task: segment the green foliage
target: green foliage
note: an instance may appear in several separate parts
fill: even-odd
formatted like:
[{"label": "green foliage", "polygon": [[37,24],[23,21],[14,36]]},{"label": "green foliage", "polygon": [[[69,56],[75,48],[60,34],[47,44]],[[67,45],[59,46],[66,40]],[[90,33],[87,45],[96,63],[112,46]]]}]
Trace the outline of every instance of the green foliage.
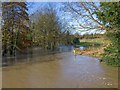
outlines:
[{"label": "green foliage", "polygon": [[102,23],[103,21],[103,23],[108,29],[106,36],[111,40],[111,44],[106,47],[105,49],[105,53],[103,55],[102,60],[108,64],[111,65],[116,66],[120,66],[120,52],[119,48],[120,42],[119,43],[120,37],[120,15],[119,17],[120,10],[119,5],[120,7],[120,2],[102,2],[101,1],[100,6],[102,10],[103,11],[100,11],[96,13],[98,17],[98,18]]},{"label": "green foliage", "polygon": [[93,39],[100,38],[104,36],[104,34],[85,34],[78,37],[81,39]]},{"label": "green foliage", "polygon": [[70,31],[66,31],[68,32],[64,33],[63,32],[64,36],[62,39],[62,43],[66,45],[71,45],[73,42],[74,35],[70,35]]},{"label": "green foliage", "polygon": [[116,66],[120,66],[120,55],[118,49],[115,44],[111,44],[106,48],[105,49],[105,53],[103,55],[102,60],[108,64],[109,65]]},{"label": "green foliage", "polygon": [[100,47],[98,46],[103,45],[99,42],[80,42],[80,45],[86,47]]},{"label": "green foliage", "polygon": [[119,16],[120,11],[120,7],[119,9],[120,5],[120,2],[101,2],[100,4],[100,8],[103,10],[96,12],[96,13],[98,17],[98,19],[102,22],[103,22],[104,25],[113,28],[111,27],[116,27],[114,28],[119,27],[120,19],[120,14]]},{"label": "green foliage", "polygon": [[79,38],[75,37],[73,41],[73,44],[78,45],[80,44]]},{"label": "green foliage", "polygon": [[33,34],[29,33],[27,35],[27,40],[32,40],[32,35]]},{"label": "green foliage", "polygon": [[106,35],[111,41],[112,43],[109,45],[104,49],[105,53],[104,53],[102,58],[104,62],[105,62],[110,65],[116,66],[120,66],[120,52],[119,48],[120,42],[119,43],[120,38],[119,40],[120,33],[116,32],[118,33],[112,33],[108,32]]}]

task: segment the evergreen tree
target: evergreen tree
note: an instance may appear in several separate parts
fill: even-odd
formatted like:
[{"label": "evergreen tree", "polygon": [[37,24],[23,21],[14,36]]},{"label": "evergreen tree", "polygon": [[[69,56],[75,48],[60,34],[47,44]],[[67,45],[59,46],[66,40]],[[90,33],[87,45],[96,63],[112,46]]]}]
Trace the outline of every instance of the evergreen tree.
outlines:
[{"label": "evergreen tree", "polygon": [[15,49],[20,50],[28,46],[27,39],[27,34],[28,34],[32,31],[30,31],[28,23],[29,19],[27,12],[28,8],[27,10],[27,6],[25,2],[3,2],[2,5],[2,17],[3,21],[2,28],[3,40],[2,38],[3,46],[3,56],[6,52],[7,54],[7,51],[10,51],[10,53],[12,56],[15,51]]},{"label": "evergreen tree", "polygon": [[119,9],[120,5],[120,2],[102,2],[101,1],[100,6],[102,10],[101,12],[96,12],[99,20],[106,26],[108,30],[106,36],[109,37],[107,38],[111,40],[111,44],[106,47],[108,48],[105,48],[105,53],[103,55],[103,59],[102,57],[103,61],[104,61],[108,64],[116,66],[120,66],[120,49],[119,47],[120,43],[119,39],[120,41],[120,17],[119,12],[120,14],[120,7]]}]

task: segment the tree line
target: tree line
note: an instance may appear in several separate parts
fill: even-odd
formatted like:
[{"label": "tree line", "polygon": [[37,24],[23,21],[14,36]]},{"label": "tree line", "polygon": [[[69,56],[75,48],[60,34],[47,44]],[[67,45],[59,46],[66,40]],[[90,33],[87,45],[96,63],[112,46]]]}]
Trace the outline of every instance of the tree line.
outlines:
[{"label": "tree line", "polygon": [[30,17],[28,14],[28,10],[26,2],[3,2],[2,5],[2,33],[3,37],[2,38],[2,42],[3,56],[6,56],[7,54],[14,55],[15,57],[16,51],[22,52],[26,51],[26,48],[31,47],[38,46],[46,50],[54,50],[58,48],[59,46],[59,45],[63,44],[67,45],[72,43],[72,35],[70,35],[69,31],[66,30],[62,31],[63,27],[58,17],[55,9],[49,5],[50,6],[39,9],[39,11],[34,13],[36,15],[37,13],[37,17],[34,18],[34,20],[31,20],[32,14]]},{"label": "tree line", "polygon": [[[29,18],[27,4],[24,2],[3,2],[2,5],[2,43],[3,55],[5,55],[9,52],[13,56],[16,50],[23,51],[28,47],[31,46],[39,46],[45,49],[55,50],[60,44],[64,44],[68,45],[73,43],[74,35],[70,34],[69,30],[66,30],[63,24],[60,20],[57,13],[56,12],[52,7],[47,7],[42,9],[38,11],[37,15],[38,16],[34,18],[37,19],[32,21]],[[101,31],[106,30],[106,37],[111,40],[111,44],[106,47],[104,51],[106,52],[103,55],[102,61],[106,62],[107,64],[120,66],[120,61],[119,52],[120,52],[119,48],[120,42],[119,43],[120,37],[120,19],[119,15],[120,7],[119,9],[120,2],[99,2],[101,3],[93,2],[74,2],[70,3],[64,3],[65,6],[63,10],[71,15],[72,19],[74,19],[79,25],[79,29],[86,31],[90,31],[94,29]],[[72,29],[74,27],[75,29],[75,25],[72,25]]]},{"label": "tree line", "polygon": [[105,34],[83,34],[85,35],[80,35],[79,38],[82,39],[93,39],[105,37]]}]

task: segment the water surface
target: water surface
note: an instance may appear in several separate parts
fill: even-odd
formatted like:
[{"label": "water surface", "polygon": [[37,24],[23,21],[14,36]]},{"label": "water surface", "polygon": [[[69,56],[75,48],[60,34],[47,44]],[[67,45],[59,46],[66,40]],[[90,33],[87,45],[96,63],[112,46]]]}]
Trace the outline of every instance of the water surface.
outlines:
[{"label": "water surface", "polygon": [[98,59],[87,56],[78,55],[75,57],[72,52],[63,52],[65,53],[60,53],[40,56],[34,57],[32,61],[37,61],[35,62],[28,62],[30,61],[20,64],[16,64],[12,66],[6,67],[4,67],[2,71],[3,71],[2,76],[3,74],[2,83],[3,88],[117,88],[118,86],[118,68],[105,65],[104,63],[100,63]]}]

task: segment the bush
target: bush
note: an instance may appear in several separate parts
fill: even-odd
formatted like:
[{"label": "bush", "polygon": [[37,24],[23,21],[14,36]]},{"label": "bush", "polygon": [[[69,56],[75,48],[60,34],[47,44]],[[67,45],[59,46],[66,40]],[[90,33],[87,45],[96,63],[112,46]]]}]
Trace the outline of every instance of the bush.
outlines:
[{"label": "bush", "polygon": [[80,43],[79,38],[75,37],[73,41],[74,46],[75,45],[79,45]]},{"label": "bush", "polygon": [[119,35],[120,37],[120,32],[116,32],[112,33],[111,32],[107,32],[106,36],[110,39],[112,43],[105,48],[104,51],[105,51],[103,55],[102,56],[102,61],[106,62],[108,65],[116,66],[120,66],[120,48],[119,50],[120,41],[119,43],[120,38]]}]

